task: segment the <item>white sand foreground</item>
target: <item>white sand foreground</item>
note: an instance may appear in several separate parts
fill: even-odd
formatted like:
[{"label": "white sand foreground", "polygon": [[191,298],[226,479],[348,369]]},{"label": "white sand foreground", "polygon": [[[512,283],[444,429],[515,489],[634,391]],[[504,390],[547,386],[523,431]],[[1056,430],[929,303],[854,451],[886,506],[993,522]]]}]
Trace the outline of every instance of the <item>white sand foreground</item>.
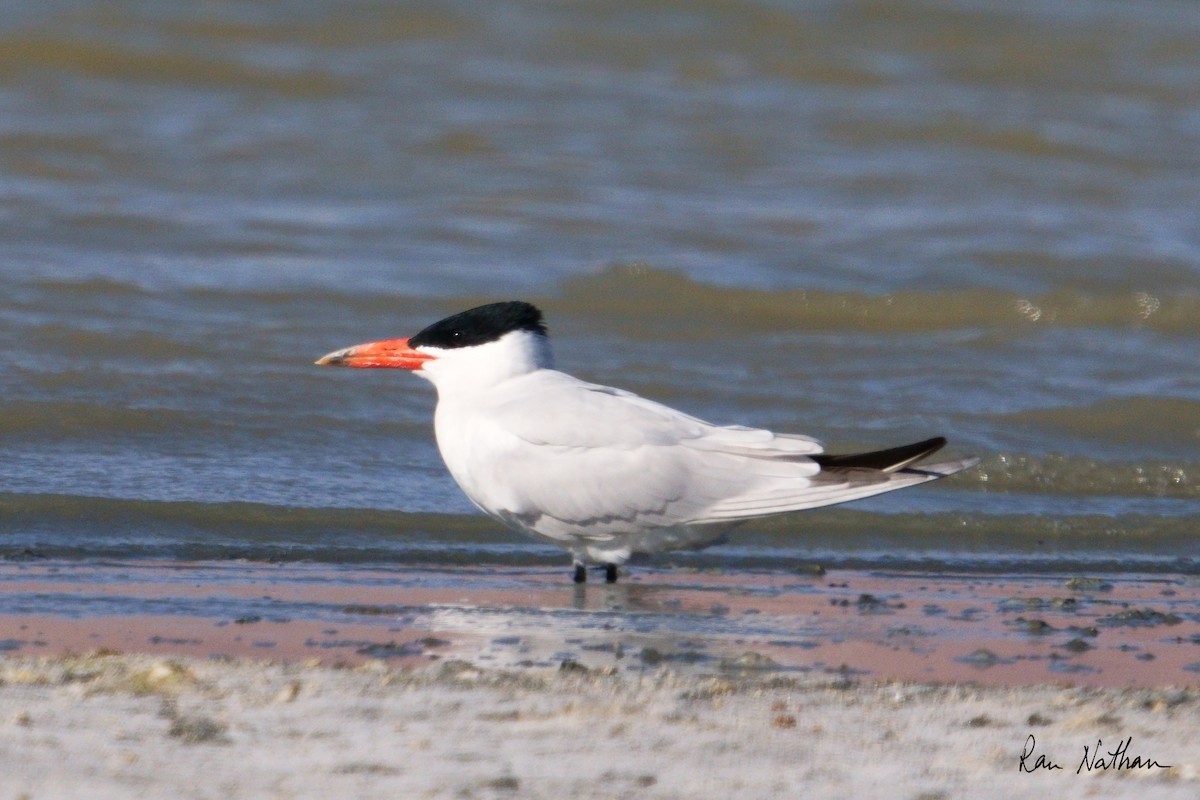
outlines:
[{"label": "white sand foreground", "polygon": [[[780,677],[769,673],[708,677],[661,671],[632,675],[580,668],[491,671],[454,661],[414,670],[373,662],[353,668],[118,655],[72,658],[0,657],[0,800],[171,798],[562,798],[585,797],[692,798],[866,797],[893,798],[1127,797],[1194,798],[1200,795],[1200,691],[1183,689],[976,688]],[[1077,773],[1086,745],[1093,754],[1100,738],[1103,762]],[[1041,755],[1063,768],[1021,771],[1022,748],[1030,748],[1025,767],[1034,770]],[[1136,759],[1172,766],[1128,768]]]}]

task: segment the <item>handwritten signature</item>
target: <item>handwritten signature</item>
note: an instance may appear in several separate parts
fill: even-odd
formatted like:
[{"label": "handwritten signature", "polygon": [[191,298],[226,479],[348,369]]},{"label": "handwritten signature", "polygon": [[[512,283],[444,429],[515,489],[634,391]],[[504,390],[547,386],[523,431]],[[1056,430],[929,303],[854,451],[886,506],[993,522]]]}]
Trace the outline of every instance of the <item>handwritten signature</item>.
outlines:
[{"label": "handwritten signature", "polygon": [[[1075,771],[1076,774],[1101,770],[1117,771],[1143,769],[1169,769],[1172,765],[1164,765],[1153,759],[1138,755],[1130,756],[1129,752],[1132,742],[1132,736],[1120,740],[1116,748],[1106,751],[1102,750],[1102,740],[1097,740],[1094,750],[1085,744],[1083,751],[1083,757]],[[1019,771],[1029,773],[1044,770],[1050,771],[1064,769],[1046,754],[1037,754],[1036,749],[1037,743],[1033,734],[1029,734],[1019,759]]]}]

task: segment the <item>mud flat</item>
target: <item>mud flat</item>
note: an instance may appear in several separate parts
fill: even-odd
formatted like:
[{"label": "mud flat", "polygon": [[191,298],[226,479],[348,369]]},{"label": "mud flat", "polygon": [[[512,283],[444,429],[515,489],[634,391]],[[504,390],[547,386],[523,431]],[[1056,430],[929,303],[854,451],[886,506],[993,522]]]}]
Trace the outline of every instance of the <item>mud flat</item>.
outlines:
[{"label": "mud flat", "polygon": [[470,568],[433,565],[343,566],[249,562],[76,562],[47,560],[0,564],[0,652],[16,656],[56,656],[96,651],[204,658],[242,658],[352,666],[378,658],[394,666],[418,667],[453,658],[491,669],[557,668],[564,660],[630,675],[664,668],[693,675],[724,674],[747,658],[772,674],[794,677],[1022,686],[1045,683],[1118,688],[1196,685],[1200,678],[1200,580],[1184,575],[955,574],[850,570],[804,573],[783,571],[634,569],[616,585],[570,583],[561,569]]}]

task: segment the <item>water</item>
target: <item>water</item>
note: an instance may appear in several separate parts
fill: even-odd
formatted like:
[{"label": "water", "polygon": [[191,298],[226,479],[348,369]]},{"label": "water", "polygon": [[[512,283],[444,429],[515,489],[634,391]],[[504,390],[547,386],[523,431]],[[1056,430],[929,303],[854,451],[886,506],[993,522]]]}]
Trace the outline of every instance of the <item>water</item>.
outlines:
[{"label": "water", "polygon": [[1196,572],[1200,559],[1200,57],[1200,8],[1176,2],[827,2],[373,3],[79,2],[7,8],[0,30],[0,550],[10,558],[308,560],[327,563],[564,564],[565,554],[505,532],[476,514],[444,471],[431,434],[432,389],[410,375],[313,368],[314,357],[360,341],[411,334],[441,316],[485,300],[525,297],[546,309],[561,367],[590,380],[622,386],[709,419],[815,434],[839,451],[948,435],[953,453],[982,455],[982,467],[939,484],[834,509],[746,525],[724,548],[660,559],[660,564],[782,569],[813,561],[848,567]]}]

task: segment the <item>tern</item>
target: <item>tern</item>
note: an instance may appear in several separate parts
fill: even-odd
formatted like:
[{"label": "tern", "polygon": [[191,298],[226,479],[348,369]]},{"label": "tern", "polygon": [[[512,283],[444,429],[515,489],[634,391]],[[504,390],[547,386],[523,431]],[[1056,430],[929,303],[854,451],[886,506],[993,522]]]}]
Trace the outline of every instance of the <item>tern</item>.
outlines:
[{"label": "tern", "polygon": [[738,425],[715,425],[627,391],[583,381],[555,369],[542,311],[528,302],[508,301],[478,306],[431,324],[412,337],[371,342],[337,350],[314,362],[318,365],[409,370],[434,384],[437,394],[434,428],[439,450],[452,477],[475,505],[505,526],[565,548],[572,555],[574,582],[585,583],[588,564],[603,566],[607,583],[617,581],[618,567],[635,555],[704,547],[721,541],[732,527],[747,520],[846,502],[939,479],[975,465],[977,457],[914,466],[946,444],[943,436],[879,451],[843,455],[827,454],[817,439]]}]

